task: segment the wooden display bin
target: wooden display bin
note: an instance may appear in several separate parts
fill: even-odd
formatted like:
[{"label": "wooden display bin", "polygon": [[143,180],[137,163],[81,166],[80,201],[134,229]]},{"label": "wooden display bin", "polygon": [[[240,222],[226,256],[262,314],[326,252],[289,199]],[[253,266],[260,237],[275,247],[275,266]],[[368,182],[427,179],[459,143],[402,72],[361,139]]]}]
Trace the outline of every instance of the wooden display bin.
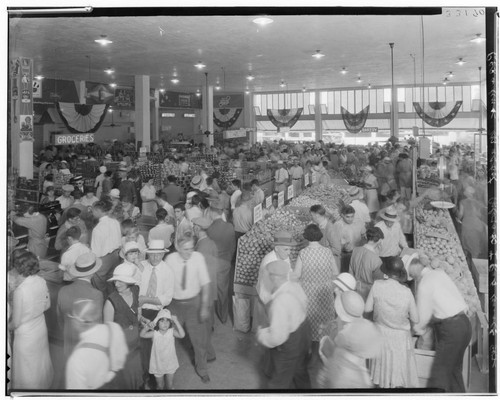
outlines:
[{"label": "wooden display bin", "polygon": [[[419,380],[419,387],[423,388],[427,387],[428,382],[430,378],[432,366],[434,359],[435,355],[435,351],[427,350],[415,349],[415,353],[417,366],[417,372]],[[463,363],[463,368],[462,372],[465,388],[467,393],[469,391],[471,375],[471,345],[470,343],[464,354]],[[417,337],[413,339],[416,341]]]}]

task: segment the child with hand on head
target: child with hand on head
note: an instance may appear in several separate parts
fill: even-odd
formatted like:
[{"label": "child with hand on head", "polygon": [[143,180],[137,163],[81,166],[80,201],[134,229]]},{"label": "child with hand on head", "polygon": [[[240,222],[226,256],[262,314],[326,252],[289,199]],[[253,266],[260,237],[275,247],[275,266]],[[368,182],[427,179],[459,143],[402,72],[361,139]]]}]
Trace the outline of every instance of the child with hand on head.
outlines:
[{"label": "child with hand on head", "polygon": [[140,334],[142,338],[153,339],[149,369],[149,373],[155,376],[158,391],[159,390],[173,390],[174,372],[178,369],[179,365],[175,348],[175,338],[184,338],[185,332],[175,315],[171,315],[170,311],[166,309],[162,309],[152,323],[145,325]]}]

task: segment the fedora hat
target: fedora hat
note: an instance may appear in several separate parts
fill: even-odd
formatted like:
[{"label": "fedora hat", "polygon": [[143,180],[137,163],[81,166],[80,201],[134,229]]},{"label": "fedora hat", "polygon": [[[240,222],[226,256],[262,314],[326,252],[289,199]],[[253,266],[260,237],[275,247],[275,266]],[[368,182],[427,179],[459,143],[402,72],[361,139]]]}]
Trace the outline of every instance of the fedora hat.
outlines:
[{"label": "fedora hat", "polygon": [[340,288],[343,292],[351,290],[353,292],[356,288],[356,280],[354,276],[349,273],[345,272],[341,273],[334,279],[333,284]]},{"label": "fedora hat", "polygon": [[113,272],[113,276],[107,281],[118,281],[123,282],[129,284],[136,284],[138,281],[136,277],[137,273],[137,269],[134,264],[128,263],[123,263],[118,265]]},{"label": "fedora hat", "polygon": [[195,218],[191,221],[194,225],[198,225],[199,226],[203,229],[208,229],[210,226],[212,222],[207,218],[203,217],[197,217],[199,218]]},{"label": "fedora hat", "polygon": [[293,238],[292,234],[286,231],[280,231],[275,234],[273,243],[276,247],[278,245],[285,246],[294,246],[298,244]]},{"label": "fedora hat", "polygon": [[334,307],[337,314],[341,320],[347,322],[351,322],[358,318],[362,317],[364,310],[364,306],[365,306],[363,298],[357,292],[349,290],[341,293],[340,296],[337,296],[334,303]]},{"label": "fedora hat", "polygon": [[89,252],[83,254],[78,257],[74,265],[71,265],[67,271],[75,278],[80,277],[86,277],[92,275],[99,270],[102,265],[102,260],[93,253]]},{"label": "fedora hat", "polygon": [[112,189],[109,193],[110,197],[117,198],[121,197],[120,196],[120,192],[119,189],[116,188]]},{"label": "fedora hat", "polygon": [[399,217],[396,208],[392,205],[388,207],[381,213],[380,217],[385,220],[391,221],[395,221],[399,220]]},{"label": "fedora hat", "polygon": [[155,240],[151,240],[148,244],[148,248],[146,249],[146,253],[165,253],[169,251],[165,247],[164,240],[158,239],[153,239]]},{"label": "fedora hat", "polygon": [[359,187],[355,186],[353,187],[352,187],[348,190],[348,194],[350,195],[353,200],[358,198],[363,197],[363,193],[361,191]]},{"label": "fedora hat", "polygon": [[202,175],[194,175],[190,183],[190,186],[195,189],[199,189],[202,183],[203,179],[201,176]]},{"label": "fedora hat", "polygon": [[79,175],[77,176],[76,176],[71,179],[73,179],[73,183],[74,182],[82,181],[83,179],[83,177]]},{"label": "fedora hat", "polygon": [[407,275],[404,263],[400,257],[395,256],[384,260],[384,261],[380,269],[382,272],[390,278],[392,278],[402,283],[406,281]]}]

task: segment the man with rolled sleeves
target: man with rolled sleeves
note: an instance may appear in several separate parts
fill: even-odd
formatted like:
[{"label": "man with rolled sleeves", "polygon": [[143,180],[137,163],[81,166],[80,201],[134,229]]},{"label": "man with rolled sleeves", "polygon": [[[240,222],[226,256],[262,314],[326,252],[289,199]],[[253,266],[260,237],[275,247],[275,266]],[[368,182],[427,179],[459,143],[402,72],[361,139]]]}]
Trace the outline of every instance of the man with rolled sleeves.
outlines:
[{"label": "man with rolled sleeves", "polygon": [[267,268],[272,285],[272,297],[269,309],[269,326],[265,328],[260,327],[257,332],[257,339],[261,344],[270,349],[271,365],[270,377],[267,385],[267,389],[307,389],[311,387],[310,380],[307,370],[307,359],[311,342],[311,335],[309,326],[306,318],[307,302],[306,294],[298,282],[289,281],[288,277],[289,271],[289,264],[281,260],[268,263]]},{"label": "man with rolled sleeves", "polygon": [[180,324],[184,326],[192,343],[195,359],[195,369],[204,384],[210,382],[210,378],[208,374],[207,359],[208,336],[207,323],[209,316],[210,288],[210,279],[204,256],[200,253],[194,250],[194,241],[192,237],[184,236],[178,240],[177,252],[170,254],[164,262],[174,271],[174,287],[173,298],[170,307],[171,312],[178,317]]}]

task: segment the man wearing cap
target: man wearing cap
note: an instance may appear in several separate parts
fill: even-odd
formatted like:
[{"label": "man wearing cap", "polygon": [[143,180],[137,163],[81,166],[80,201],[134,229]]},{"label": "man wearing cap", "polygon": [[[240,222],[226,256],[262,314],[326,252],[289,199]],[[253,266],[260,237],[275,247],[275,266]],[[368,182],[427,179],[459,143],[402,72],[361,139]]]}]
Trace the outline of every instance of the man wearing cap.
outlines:
[{"label": "man wearing cap", "polygon": [[196,175],[191,179],[190,186],[190,187],[198,192],[201,192],[206,189],[206,185],[202,176],[200,175]]},{"label": "man wearing cap", "polygon": [[215,324],[215,302],[217,299],[217,260],[218,254],[217,247],[214,241],[208,237],[207,232],[208,229],[212,223],[212,221],[205,217],[192,219],[193,228],[196,241],[195,250],[203,255],[207,268],[210,280],[209,313],[209,317],[207,321],[208,340],[207,353],[207,361],[213,361],[216,357],[211,338]]},{"label": "man wearing cap", "polygon": [[348,192],[352,200],[350,204],[354,209],[355,213],[354,217],[355,221],[358,221],[365,225],[371,222],[370,213],[367,204],[363,201],[364,195],[362,191],[361,191],[359,187],[354,186],[349,189]]},{"label": "man wearing cap", "polygon": [[78,335],[79,341],[75,349],[69,358],[66,367],[66,381],[65,390],[86,390],[107,389],[106,383],[112,381],[118,371],[124,368],[128,350],[123,331],[119,324],[111,322],[102,325],[102,304],[86,298],[78,298],[74,303],[68,316],[68,322],[72,324],[74,330]]},{"label": "man wearing cap", "polygon": [[302,181],[304,173],[303,169],[299,164],[299,162],[298,157],[293,157],[293,164],[290,168],[290,176],[291,176],[294,193],[294,197],[298,196],[302,191]]},{"label": "man wearing cap", "polygon": [[207,366],[207,359],[208,335],[207,322],[209,318],[210,294],[210,280],[205,260],[202,254],[194,250],[194,238],[182,237],[178,243],[178,251],[169,255],[166,259],[165,263],[174,273],[175,280],[171,310],[178,317],[180,324],[185,326],[193,347],[195,358],[195,369],[204,384],[210,381]]},{"label": "man wearing cap", "polygon": [[217,298],[216,313],[222,323],[226,322],[228,314],[231,277],[231,272],[234,271],[233,262],[236,250],[236,237],[234,228],[232,224],[223,220],[224,207],[220,199],[217,201],[212,201],[209,211],[209,216],[213,223],[208,227],[207,232],[208,237],[214,241],[217,247],[218,254],[217,259],[218,263],[217,276]]},{"label": "man wearing cap", "polygon": [[470,321],[466,313],[468,307],[462,295],[447,273],[440,269],[425,268],[417,258],[411,262],[409,268],[409,275],[417,281],[416,303],[419,316],[419,322],[413,328],[416,334],[423,336],[429,325],[433,326],[437,342],[435,348],[436,352],[428,384],[428,388],[440,388],[447,392],[466,392],[462,374],[463,357],[472,335],[472,329]]},{"label": "man wearing cap", "polygon": [[277,163],[277,167],[278,167],[275,173],[274,180],[275,178],[274,187],[274,192],[276,192],[285,191],[287,187],[289,178],[289,174],[288,171],[284,167],[284,163],[281,159]]},{"label": "man wearing cap", "polygon": [[[168,251],[163,240],[154,239],[149,242],[146,250],[147,260],[140,262],[138,267],[141,272],[139,284],[139,305],[144,323],[149,323],[154,320],[159,311],[164,307],[170,305],[174,291],[174,273],[171,267],[164,262],[163,258]],[[151,341],[147,340],[141,339],[142,357],[143,372],[148,376],[151,348]]]},{"label": "man wearing cap", "polygon": [[92,231],[91,242],[91,246],[92,252],[102,259],[102,267],[94,277],[93,284],[100,290],[107,295],[108,285],[107,280],[111,277],[113,270],[119,263],[119,250],[121,246],[121,230],[120,223],[115,219],[109,217],[110,205],[104,201],[95,202],[92,209],[94,217],[99,221]]},{"label": "man wearing cap", "polygon": [[80,242],[87,245],[89,242],[88,232],[86,226],[84,222],[81,218],[81,210],[75,207],[70,207],[66,212],[66,220],[59,228],[57,232],[54,246],[56,250],[63,251],[63,252],[68,248],[68,244],[66,240],[65,234],[67,230],[73,226],[78,226],[81,232]]},{"label": "man wearing cap", "polygon": [[107,170],[106,166],[102,166],[98,168],[100,173],[96,178],[94,184],[95,189],[96,187],[96,191],[95,193],[97,198],[100,198],[102,193],[102,185],[105,178],[105,174]]},{"label": "man wearing cap", "polygon": [[161,191],[166,194],[168,203],[173,206],[178,203],[185,199],[184,193],[181,187],[177,185],[177,178],[173,175],[167,176],[167,181],[166,186]]},{"label": "man wearing cap", "polygon": [[379,247],[379,255],[382,260],[388,257],[397,256],[401,253],[401,250],[407,248],[408,246],[405,236],[402,230],[396,208],[392,205],[381,212],[382,221],[379,222],[374,226],[380,228],[384,236]]},{"label": "man wearing cap", "polygon": [[78,333],[72,327],[70,314],[71,315],[73,304],[77,299],[88,299],[96,302],[99,312],[96,317],[98,322],[102,322],[102,310],[104,298],[102,292],[93,287],[91,283],[92,276],[98,271],[103,262],[92,253],[88,252],[81,255],[77,258],[75,264],[70,266],[68,270],[69,274],[74,277],[74,281],[70,284],[62,287],[59,291],[57,301],[57,315],[59,326],[63,329],[64,349],[65,360],[67,360],[78,340]]},{"label": "man wearing cap", "polygon": [[62,195],[55,199],[61,204],[61,209],[64,210],[69,207],[73,204],[74,200],[73,196],[70,194],[74,191],[74,186],[69,184],[66,184],[62,186],[62,191],[63,191]]},{"label": "man wearing cap", "polygon": [[271,365],[270,377],[267,385],[267,389],[307,389],[311,387],[310,380],[307,370],[307,360],[311,339],[310,329],[306,319],[307,301],[306,295],[299,283],[289,281],[289,264],[284,261],[280,260],[271,262],[267,265],[272,291],[269,310],[269,326],[265,328],[259,327],[257,334],[257,340],[264,346],[270,349]]},{"label": "man wearing cap", "polygon": [[274,261],[284,261],[289,267],[289,272],[292,273],[290,257],[291,247],[297,245],[297,243],[289,232],[284,231],[280,231],[275,234],[273,243],[274,249],[263,258],[260,265],[256,289],[260,299],[264,305],[267,305],[271,299],[272,295],[272,285],[267,268],[268,264]]}]

